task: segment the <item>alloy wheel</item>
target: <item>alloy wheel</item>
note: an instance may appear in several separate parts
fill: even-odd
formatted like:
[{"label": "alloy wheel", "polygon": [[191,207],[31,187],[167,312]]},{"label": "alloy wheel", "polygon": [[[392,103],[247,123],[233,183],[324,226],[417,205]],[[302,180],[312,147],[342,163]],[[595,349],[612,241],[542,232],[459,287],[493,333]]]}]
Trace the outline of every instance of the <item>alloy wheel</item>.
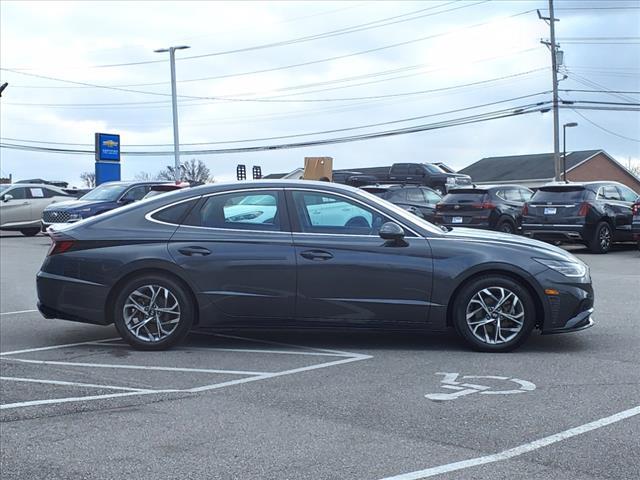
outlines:
[{"label": "alloy wheel", "polygon": [[523,328],[525,313],[523,303],[517,295],[507,288],[495,286],[482,289],[473,295],[466,308],[466,323],[473,336],[484,343],[494,345],[507,343],[515,338]]},{"label": "alloy wheel", "polygon": [[610,247],[611,241],[611,232],[608,226],[604,225],[600,230],[599,235],[599,240],[600,246],[603,251],[607,251]]},{"label": "alloy wheel", "polygon": [[177,329],[181,316],[180,305],[176,297],[168,288],[157,285],[146,285],[136,288],[127,298],[123,307],[123,316],[125,325],[129,332],[138,339],[145,342],[158,342],[170,336]]}]

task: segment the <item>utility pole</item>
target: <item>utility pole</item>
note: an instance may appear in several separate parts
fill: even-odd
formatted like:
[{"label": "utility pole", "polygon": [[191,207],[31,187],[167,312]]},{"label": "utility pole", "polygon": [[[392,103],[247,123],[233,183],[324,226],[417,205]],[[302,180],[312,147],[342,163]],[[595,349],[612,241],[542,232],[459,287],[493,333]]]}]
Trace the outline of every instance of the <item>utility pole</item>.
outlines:
[{"label": "utility pole", "polygon": [[162,53],[169,52],[170,58],[171,81],[172,101],[173,125],[174,147],[174,176],[177,184],[180,180],[180,173],[181,167],[179,145],[178,115],[177,104],[176,82],[175,63],[175,51],[178,50],[191,48],[188,46],[175,46],[177,47],[172,47],[155,50],[154,53]]},{"label": "utility pole", "polygon": [[561,181],[562,170],[561,159],[559,149],[559,120],[558,97],[558,80],[557,76],[558,70],[558,57],[559,51],[555,39],[555,22],[560,20],[555,19],[553,0],[548,0],[549,6],[549,17],[543,17],[538,9],[538,14],[539,18],[548,22],[550,29],[550,41],[546,41],[542,40],[541,42],[549,47],[551,53],[552,65],[552,70],[553,94],[552,100],[553,122],[554,150],[555,181]]}]

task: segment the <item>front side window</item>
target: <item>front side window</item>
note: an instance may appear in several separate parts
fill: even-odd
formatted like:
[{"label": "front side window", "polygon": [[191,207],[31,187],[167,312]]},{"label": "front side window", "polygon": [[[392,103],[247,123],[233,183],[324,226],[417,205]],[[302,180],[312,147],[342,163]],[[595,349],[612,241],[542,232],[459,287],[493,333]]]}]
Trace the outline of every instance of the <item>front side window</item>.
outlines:
[{"label": "front side window", "polygon": [[278,191],[268,192],[241,192],[209,196],[205,201],[201,208],[192,212],[184,223],[197,226],[215,228],[275,231],[281,230],[279,210]]},{"label": "front side window", "polygon": [[297,215],[302,232],[309,233],[343,234],[358,235],[377,235],[382,224],[390,220],[381,214],[358,203],[343,197],[326,193],[295,191],[293,195]]},{"label": "front side window", "polygon": [[141,185],[132,188],[125,193],[121,200],[125,202],[132,202],[140,200],[145,197],[145,196],[149,191],[151,187],[148,185]]},{"label": "front side window", "polygon": [[27,199],[26,188],[22,187],[18,187],[20,188],[14,188],[5,193],[11,195],[14,199],[18,200],[19,199]]}]

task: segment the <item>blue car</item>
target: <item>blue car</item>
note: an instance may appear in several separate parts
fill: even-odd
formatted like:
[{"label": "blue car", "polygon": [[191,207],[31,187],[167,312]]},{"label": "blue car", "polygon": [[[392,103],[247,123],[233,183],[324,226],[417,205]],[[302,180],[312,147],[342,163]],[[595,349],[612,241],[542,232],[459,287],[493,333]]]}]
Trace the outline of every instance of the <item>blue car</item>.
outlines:
[{"label": "blue car", "polygon": [[71,223],[106,212],[127,204],[140,200],[148,194],[155,186],[168,184],[172,183],[157,182],[109,182],[102,184],[81,197],[70,201],[58,202],[44,209],[42,216],[42,231],[46,232],[47,228],[59,224]]}]

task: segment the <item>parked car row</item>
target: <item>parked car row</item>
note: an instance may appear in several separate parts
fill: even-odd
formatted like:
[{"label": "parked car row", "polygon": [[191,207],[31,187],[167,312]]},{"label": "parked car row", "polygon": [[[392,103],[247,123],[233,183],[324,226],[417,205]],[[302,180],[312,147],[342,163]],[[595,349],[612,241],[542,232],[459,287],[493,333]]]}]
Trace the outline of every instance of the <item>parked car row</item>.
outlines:
[{"label": "parked car row", "polygon": [[640,198],[637,193],[617,182],[585,182],[581,183],[554,183],[539,188],[535,193],[526,187],[514,185],[476,186],[450,189],[444,197],[440,197],[434,190],[419,185],[385,184],[360,187],[435,224],[450,227],[480,228],[514,234],[521,233],[526,236],[554,243],[582,243],[595,253],[606,253],[614,242],[638,241],[640,247]]},{"label": "parked car row", "polygon": [[[127,204],[149,197],[191,186],[186,181],[178,184],[165,182],[107,182],[91,190],[83,189],[64,189],[48,184],[16,184],[0,185],[0,230],[19,231],[26,236],[33,236],[49,227],[62,224],[71,223],[106,212]],[[81,192],[85,193],[78,197]]]}]

